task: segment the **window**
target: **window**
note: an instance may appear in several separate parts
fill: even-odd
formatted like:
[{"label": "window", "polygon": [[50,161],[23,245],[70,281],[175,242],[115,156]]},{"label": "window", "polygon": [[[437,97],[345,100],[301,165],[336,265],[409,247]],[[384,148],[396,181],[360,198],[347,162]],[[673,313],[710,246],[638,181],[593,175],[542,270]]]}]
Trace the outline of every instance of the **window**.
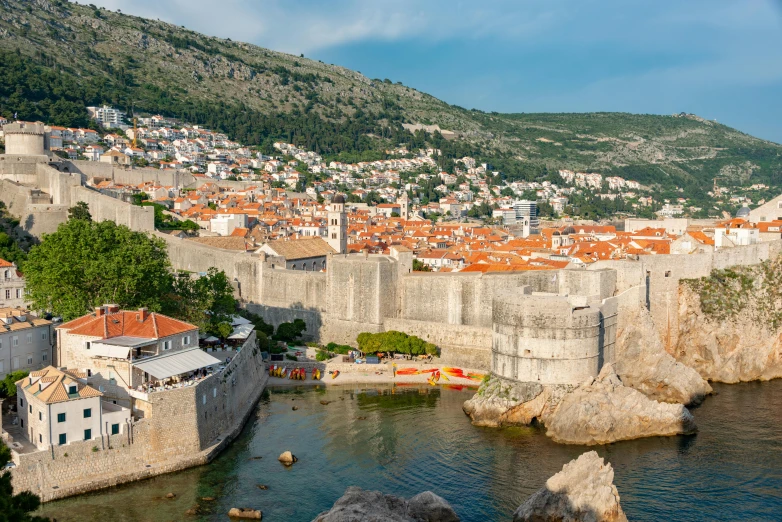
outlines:
[{"label": "window", "polygon": [[169,350],[171,347],[171,341],[169,340],[163,342],[163,350]]},{"label": "window", "polygon": [[75,394],[79,391],[78,390],[76,385],[71,385],[70,384],[68,393],[71,394]]},{"label": "window", "polygon": [[67,442],[67,435],[63,433],[64,434],[59,434],[59,445],[65,445]]},{"label": "window", "polygon": [[42,422],[42,412],[39,412],[38,417],[40,422],[41,420]]},{"label": "window", "polygon": [[48,356],[47,352],[42,352],[41,356],[41,360],[45,362],[46,361],[48,360]]},{"label": "window", "polygon": [[41,334],[41,339],[44,340],[48,339],[48,332],[44,331],[42,331]]},{"label": "window", "polygon": [[39,434],[39,443],[42,443],[42,436],[43,435]]},{"label": "window", "polygon": [[87,341],[85,341],[84,345],[85,349],[89,350],[91,346],[91,342]]},{"label": "window", "polygon": [[91,408],[87,408],[83,410],[83,414],[84,418],[91,418]]},{"label": "window", "polygon": [[32,414],[32,405],[30,404],[28,405],[29,409],[29,413]]},{"label": "window", "polygon": [[16,292],[16,298],[18,299],[22,298],[22,289],[17,289]]},{"label": "window", "polygon": [[184,336],[183,341],[183,345],[186,346],[190,344],[190,336]]},{"label": "window", "polygon": [[12,360],[12,369],[15,370],[19,368],[19,358],[18,356],[14,356]]},{"label": "window", "polygon": [[66,420],[66,413],[58,413],[57,416],[57,422],[60,423],[65,422]]},{"label": "window", "polygon": [[86,441],[92,439],[91,434],[91,429],[85,429],[84,432],[84,440]]},{"label": "window", "polygon": [[216,388],[213,388],[213,397],[217,397],[216,396],[217,391]]},{"label": "window", "polygon": [[14,336],[13,338],[12,336],[12,345],[15,347],[17,347],[19,343],[19,341],[18,336]]},{"label": "window", "polygon": [[20,407],[23,407],[24,405],[24,399],[20,398]]},{"label": "window", "polygon": [[11,297],[11,291],[7,289],[5,292],[5,297],[6,299],[10,299]]},{"label": "window", "polygon": [[206,405],[206,395],[202,395],[202,404]]},{"label": "window", "polygon": [[111,425],[111,434],[114,435],[119,434],[120,430],[120,424],[118,423],[116,423]]},{"label": "window", "polygon": [[28,333],[26,336],[26,340],[27,344],[31,344],[33,339],[32,333]]},{"label": "window", "polygon": [[[4,361],[0,360],[0,373],[5,373],[4,365]],[[0,347],[1,348],[2,348],[1,344]]]},{"label": "window", "polygon": [[27,365],[29,366],[33,364],[33,359],[32,355],[28,355],[27,360]]}]

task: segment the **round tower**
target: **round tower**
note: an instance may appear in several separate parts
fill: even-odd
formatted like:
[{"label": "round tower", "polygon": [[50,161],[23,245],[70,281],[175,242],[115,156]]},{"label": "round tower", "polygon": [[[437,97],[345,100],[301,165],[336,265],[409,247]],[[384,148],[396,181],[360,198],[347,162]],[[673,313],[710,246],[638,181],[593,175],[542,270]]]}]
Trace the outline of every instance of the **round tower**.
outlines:
[{"label": "round tower", "polygon": [[549,294],[532,294],[528,287],[511,292],[494,297],[493,303],[492,374],[506,380],[518,382],[535,382],[546,385],[567,384],[578,384],[598,375],[600,363],[601,341],[601,310],[595,306],[589,307],[586,297]]},{"label": "round tower", "polygon": [[11,155],[36,155],[40,156],[47,155],[47,144],[45,128],[43,124],[27,123],[22,123],[18,122],[9,124],[3,126],[6,154]]},{"label": "round tower", "polygon": [[338,193],[333,199],[329,207],[328,216],[328,231],[327,242],[337,253],[342,254],[347,253],[347,215],[345,209],[345,197]]}]

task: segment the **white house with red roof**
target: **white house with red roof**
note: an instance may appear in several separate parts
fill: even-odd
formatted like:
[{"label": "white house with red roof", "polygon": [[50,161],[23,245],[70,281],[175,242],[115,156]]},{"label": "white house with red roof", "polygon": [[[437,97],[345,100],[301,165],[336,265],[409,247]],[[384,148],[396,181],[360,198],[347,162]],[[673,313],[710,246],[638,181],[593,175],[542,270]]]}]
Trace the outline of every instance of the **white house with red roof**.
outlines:
[{"label": "white house with red roof", "polygon": [[25,283],[23,275],[18,269],[15,263],[0,259],[0,308],[20,308],[25,306]]},{"label": "white house with red roof", "polygon": [[144,390],[153,383],[178,380],[183,376],[221,362],[199,349],[198,328],[194,325],[142,308],[132,311],[122,310],[116,305],[105,305],[97,308],[91,313],[60,325],[56,328],[58,340],[58,365],[84,372],[92,385],[97,385],[100,391],[118,403],[129,407],[133,390]]}]

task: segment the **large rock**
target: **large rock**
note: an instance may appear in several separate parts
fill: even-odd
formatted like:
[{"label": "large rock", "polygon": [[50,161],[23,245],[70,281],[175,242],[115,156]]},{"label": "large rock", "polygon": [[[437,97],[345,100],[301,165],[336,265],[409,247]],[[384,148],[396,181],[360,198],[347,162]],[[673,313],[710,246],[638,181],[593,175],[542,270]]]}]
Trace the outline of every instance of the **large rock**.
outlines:
[{"label": "large rock", "polygon": [[298,458],[289,451],[285,451],[278,457],[278,461],[282,463],[287,466],[291,466],[294,463],[298,461]]},{"label": "large rock", "polygon": [[599,379],[593,382],[588,382],[563,397],[556,409],[546,420],[547,435],[557,442],[572,444],[592,445],[653,436],[664,436],[695,433],[696,426],[693,416],[683,405],[662,403],[650,399],[635,389],[623,386],[618,376],[611,372],[610,364],[602,371]]},{"label": "large rock", "polygon": [[616,371],[625,385],[638,390],[648,397],[658,401],[684,404],[699,404],[704,397],[712,392],[712,388],[695,369],[679,362],[666,352],[651,317],[646,309],[639,308],[622,321],[624,326],[618,333],[616,344]]},{"label": "large rock", "polygon": [[[685,284],[681,284],[679,293],[678,334],[675,345],[672,349],[674,357],[679,361],[694,368],[703,377],[713,381],[733,383],[757,380],[768,380],[782,377],[782,326],[775,328],[771,318],[776,312],[779,303],[765,302],[762,291],[747,292],[746,302],[729,319],[719,319],[706,314],[702,309],[700,295]],[[782,256],[769,266],[778,268],[768,273],[773,274],[782,271],[778,266],[782,261]],[[774,281],[773,285],[779,285],[779,281]],[[762,282],[760,276],[755,277]],[[767,284],[759,282],[760,286]]]},{"label": "large rock", "polygon": [[514,512],[513,522],[573,522],[577,521],[590,522],[626,522],[627,519],[621,507],[618,491],[613,484],[614,473],[611,465],[606,463],[594,451],[590,451],[565,465],[562,470],[547,481],[545,487],[536,492]]},{"label": "large rock", "polygon": [[463,404],[463,410],[471,418],[473,425],[489,427],[530,424],[535,419],[541,419],[550,404],[550,394],[548,388],[538,383],[511,383],[492,376],[487,382],[483,383],[475,395]]},{"label": "large rock", "polygon": [[458,522],[459,518],[448,503],[440,497],[429,491],[420,494],[408,500],[390,495],[385,495],[378,491],[366,491],[356,487],[349,487],[344,494],[329,511],[322,513],[315,518],[314,522]]}]

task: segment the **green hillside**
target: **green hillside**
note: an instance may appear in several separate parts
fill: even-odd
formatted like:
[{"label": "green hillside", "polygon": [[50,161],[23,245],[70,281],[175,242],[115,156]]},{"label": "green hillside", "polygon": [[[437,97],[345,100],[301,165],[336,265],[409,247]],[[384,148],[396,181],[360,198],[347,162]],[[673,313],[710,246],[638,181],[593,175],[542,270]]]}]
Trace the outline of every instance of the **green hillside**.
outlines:
[{"label": "green hillside", "polygon": [[[637,180],[666,194],[676,195],[678,190],[699,199],[716,179],[723,186],[763,183],[782,190],[782,146],[691,115],[665,116],[606,113],[566,114],[501,114],[462,109],[387,79],[371,79],[348,69],[229,40],[206,36],[165,23],[56,0],[0,0],[0,114],[7,117],[17,111],[20,118],[71,126],[88,124],[85,106],[105,103],[143,114],[160,113],[224,131],[245,144],[265,146],[280,138],[331,157],[349,160],[381,158],[386,147],[406,142],[409,146],[433,145],[443,150],[442,168],[451,169],[453,158],[468,154],[489,162],[511,179],[552,179],[559,168],[597,172]],[[412,134],[401,127],[403,123],[431,125],[456,133]]]}]

